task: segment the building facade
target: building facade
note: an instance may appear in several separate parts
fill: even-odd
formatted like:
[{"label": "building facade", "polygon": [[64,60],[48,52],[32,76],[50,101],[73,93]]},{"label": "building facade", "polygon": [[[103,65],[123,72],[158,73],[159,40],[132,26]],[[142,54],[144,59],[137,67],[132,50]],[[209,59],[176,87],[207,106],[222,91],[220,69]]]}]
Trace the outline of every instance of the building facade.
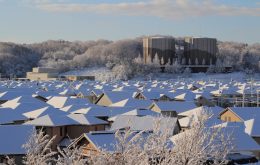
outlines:
[{"label": "building facade", "polygon": [[172,63],[176,57],[175,52],[175,39],[172,37],[147,37],[143,38],[143,51],[144,63],[147,64],[153,61],[157,53],[159,59],[161,59],[163,58],[161,65],[163,65],[169,62]]},{"label": "building facade", "polygon": [[184,40],[184,51],[183,56],[181,59],[181,64],[184,65],[207,66],[211,65],[215,65],[216,61],[217,47],[217,40],[214,38],[199,38],[189,37],[185,37]]},{"label": "building facade", "polygon": [[27,72],[26,78],[30,80],[42,80],[46,81],[51,80],[56,80],[58,77],[58,71],[56,69],[52,68],[37,67],[32,69],[32,72]]}]

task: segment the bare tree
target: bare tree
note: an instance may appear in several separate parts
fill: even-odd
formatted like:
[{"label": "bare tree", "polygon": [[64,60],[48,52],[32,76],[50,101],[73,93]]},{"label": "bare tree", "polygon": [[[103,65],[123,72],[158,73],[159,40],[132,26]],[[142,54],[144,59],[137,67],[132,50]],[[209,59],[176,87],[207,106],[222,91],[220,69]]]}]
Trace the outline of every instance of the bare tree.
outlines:
[{"label": "bare tree", "polygon": [[35,129],[32,133],[32,134],[26,144],[23,145],[23,149],[24,147],[26,151],[26,154],[24,158],[24,164],[29,165],[46,165],[54,160],[53,156],[57,153],[53,151],[52,152],[51,146],[55,138],[55,136],[51,138],[47,135],[41,130],[36,131]]}]

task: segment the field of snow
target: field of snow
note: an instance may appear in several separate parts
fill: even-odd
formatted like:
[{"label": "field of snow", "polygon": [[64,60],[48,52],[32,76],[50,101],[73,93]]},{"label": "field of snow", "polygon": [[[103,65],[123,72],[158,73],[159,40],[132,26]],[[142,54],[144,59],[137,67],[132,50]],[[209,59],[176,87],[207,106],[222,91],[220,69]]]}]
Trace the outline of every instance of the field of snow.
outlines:
[{"label": "field of snow", "polygon": [[260,75],[259,74],[255,74],[251,76],[246,74],[242,72],[234,72],[232,73],[214,73],[210,74],[202,73],[193,73],[189,75],[179,74],[160,73],[158,73],[151,75],[147,75],[144,77],[136,77],[132,79],[135,80],[149,80],[150,78],[154,80],[154,79],[159,80],[165,80],[176,79],[176,80],[180,79],[184,79],[203,80],[231,80],[244,81],[250,79],[258,80],[260,79]]},{"label": "field of snow", "polygon": [[[182,74],[162,73],[155,73],[142,76],[137,76],[131,79],[132,80],[168,80],[172,79],[174,80],[183,79],[204,80],[232,80],[243,81],[251,79],[258,80],[260,79],[260,74],[248,75],[242,72],[235,72],[231,73],[213,73],[209,74],[205,73],[193,73],[189,75]],[[74,70],[70,71],[60,74],[60,76],[70,75],[89,76],[95,76],[96,80],[101,81],[106,81],[115,80],[116,76],[114,72],[106,67],[93,67],[91,68],[86,68],[79,70]]]}]

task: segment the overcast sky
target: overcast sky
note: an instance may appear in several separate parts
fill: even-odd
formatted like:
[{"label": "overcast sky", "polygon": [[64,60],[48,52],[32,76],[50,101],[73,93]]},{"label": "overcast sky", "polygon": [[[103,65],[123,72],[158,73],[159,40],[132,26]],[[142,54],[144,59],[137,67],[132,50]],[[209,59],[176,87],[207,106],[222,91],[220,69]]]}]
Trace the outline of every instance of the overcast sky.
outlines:
[{"label": "overcast sky", "polygon": [[124,0],[29,0],[0,0],[0,41],[7,41],[25,43],[39,42],[51,39],[53,40],[60,39],[68,40],[72,41],[77,40],[92,40],[103,39],[116,40],[126,38],[133,38],[144,35],[153,35],[157,34],[168,35],[172,35],[177,37],[184,36],[209,37],[213,37],[223,41],[234,41],[251,43],[260,42],[260,0]]}]

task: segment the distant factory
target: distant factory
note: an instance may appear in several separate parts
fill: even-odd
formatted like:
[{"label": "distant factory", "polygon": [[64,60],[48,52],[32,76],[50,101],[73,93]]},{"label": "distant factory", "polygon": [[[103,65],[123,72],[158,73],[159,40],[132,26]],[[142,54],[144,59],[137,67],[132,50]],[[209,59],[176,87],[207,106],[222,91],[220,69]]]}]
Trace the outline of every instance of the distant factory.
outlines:
[{"label": "distant factory", "polygon": [[163,63],[160,62],[160,65],[165,65],[167,62],[171,65],[176,62],[184,67],[188,67],[192,69],[192,71],[197,72],[203,72],[207,70],[210,65],[216,65],[216,55],[218,51],[217,46],[217,39],[215,38],[188,37],[180,39],[176,39],[172,37],[144,37],[143,40],[143,55],[145,64],[149,63],[153,61],[156,55],[158,55],[158,57]]},{"label": "distant factory", "polygon": [[153,61],[157,53],[159,59],[163,58],[164,64],[161,65],[163,65],[166,63],[170,61],[172,63],[174,58],[176,58],[175,51],[175,39],[171,37],[148,37],[143,39],[143,52],[145,65],[146,64]]}]

